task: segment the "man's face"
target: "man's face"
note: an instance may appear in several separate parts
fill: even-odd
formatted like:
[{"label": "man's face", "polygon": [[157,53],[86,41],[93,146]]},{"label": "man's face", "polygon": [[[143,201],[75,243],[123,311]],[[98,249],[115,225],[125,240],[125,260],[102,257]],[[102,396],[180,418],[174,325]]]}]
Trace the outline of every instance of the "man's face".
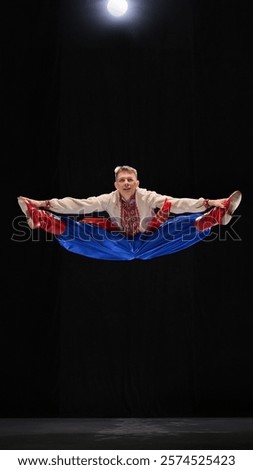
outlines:
[{"label": "man's face", "polygon": [[134,173],[135,172],[126,171],[122,171],[117,174],[117,179],[114,184],[116,188],[124,199],[127,200],[132,196],[133,196],[136,190],[136,189],[139,185],[139,179],[138,181]]}]

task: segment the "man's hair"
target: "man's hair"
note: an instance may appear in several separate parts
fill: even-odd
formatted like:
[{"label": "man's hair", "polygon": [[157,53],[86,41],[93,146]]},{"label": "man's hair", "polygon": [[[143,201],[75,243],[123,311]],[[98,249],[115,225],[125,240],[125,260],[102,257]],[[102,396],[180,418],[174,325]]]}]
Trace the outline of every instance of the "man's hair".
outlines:
[{"label": "man's hair", "polygon": [[115,181],[117,178],[119,173],[123,171],[127,171],[132,172],[135,174],[136,178],[138,178],[137,171],[136,169],[130,166],[126,165],[121,165],[123,166],[118,166],[114,169],[115,177]]}]

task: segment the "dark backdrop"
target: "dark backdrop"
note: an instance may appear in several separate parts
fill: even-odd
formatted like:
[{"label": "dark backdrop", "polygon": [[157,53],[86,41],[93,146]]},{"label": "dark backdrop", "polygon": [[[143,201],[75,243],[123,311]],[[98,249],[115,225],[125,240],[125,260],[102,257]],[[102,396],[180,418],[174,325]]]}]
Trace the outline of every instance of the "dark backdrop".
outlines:
[{"label": "dark backdrop", "polygon": [[[1,390],[1,417],[152,417],[183,416],[252,416],[252,287],[251,276],[252,248],[250,148],[251,120],[249,116],[252,95],[249,74],[250,53],[247,23],[249,12],[244,4],[233,1],[171,0],[128,1],[133,15],[117,21],[109,18],[105,9],[106,3],[98,0],[44,0],[39,1],[10,2],[4,18],[3,58],[4,98],[2,165],[3,209],[2,225]],[[177,197],[226,197],[237,188],[243,192],[242,202],[230,226],[216,227],[208,239],[184,251],[147,261],[100,261],[67,252],[51,237],[40,231],[30,232],[17,203],[17,196],[23,195],[37,199],[68,196],[86,197],[113,190],[113,168],[121,163],[138,167],[141,186]]]}]

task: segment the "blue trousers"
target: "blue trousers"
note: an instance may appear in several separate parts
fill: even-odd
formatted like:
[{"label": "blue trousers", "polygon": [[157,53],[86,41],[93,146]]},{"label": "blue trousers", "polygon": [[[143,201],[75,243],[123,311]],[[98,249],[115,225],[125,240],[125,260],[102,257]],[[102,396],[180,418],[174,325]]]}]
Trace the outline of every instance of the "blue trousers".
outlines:
[{"label": "blue trousers", "polygon": [[119,231],[109,231],[102,227],[89,223],[78,222],[69,217],[60,217],[67,224],[64,232],[60,235],[56,235],[56,239],[62,247],[69,251],[86,257],[104,260],[131,260],[136,259],[147,260],[177,252],[185,249],[199,242],[209,235],[211,230],[210,228],[202,232],[195,229],[195,220],[200,214],[190,214],[167,219],[158,229],[153,232],[147,233],[139,233],[130,237]]}]

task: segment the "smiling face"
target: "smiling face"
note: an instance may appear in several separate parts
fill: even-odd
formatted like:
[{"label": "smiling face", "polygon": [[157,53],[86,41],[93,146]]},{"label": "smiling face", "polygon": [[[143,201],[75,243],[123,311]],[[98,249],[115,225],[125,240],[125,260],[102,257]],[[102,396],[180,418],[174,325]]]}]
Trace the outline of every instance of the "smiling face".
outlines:
[{"label": "smiling face", "polygon": [[116,189],[118,190],[120,194],[125,200],[129,200],[135,193],[136,189],[139,185],[139,181],[133,171],[123,170],[118,172],[116,180],[114,184]]}]

